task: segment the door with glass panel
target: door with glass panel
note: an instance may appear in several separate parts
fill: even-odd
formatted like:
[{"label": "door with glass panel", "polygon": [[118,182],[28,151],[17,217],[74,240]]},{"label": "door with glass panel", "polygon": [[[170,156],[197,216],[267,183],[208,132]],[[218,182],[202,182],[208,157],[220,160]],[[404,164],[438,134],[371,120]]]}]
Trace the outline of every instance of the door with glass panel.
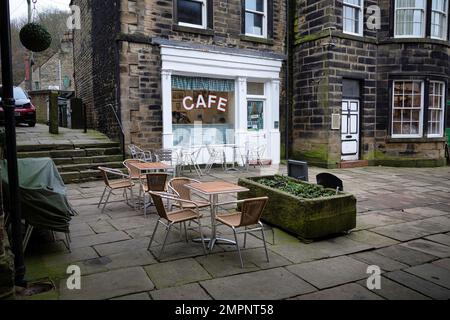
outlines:
[{"label": "door with glass panel", "polygon": [[341,126],[341,145],[342,143],[341,151],[342,157],[340,158],[344,161],[359,160],[359,139],[360,141],[359,128],[360,104],[358,100],[343,100],[342,103]]},{"label": "door with glass panel", "polygon": [[247,123],[248,137],[246,145],[247,154],[250,158],[250,160],[267,159],[267,136],[265,128],[265,100],[248,99],[247,104]]}]

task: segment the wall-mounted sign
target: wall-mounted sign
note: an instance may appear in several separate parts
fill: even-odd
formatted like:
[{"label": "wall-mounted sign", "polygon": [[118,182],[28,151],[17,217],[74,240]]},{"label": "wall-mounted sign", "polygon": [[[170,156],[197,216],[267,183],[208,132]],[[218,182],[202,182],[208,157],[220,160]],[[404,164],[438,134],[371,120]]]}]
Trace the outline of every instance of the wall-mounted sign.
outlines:
[{"label": "wall-mounted sign", "polygon": [[206,99],[200,93],[195,102],[193,96],[186,96],[183,100],[183,105],[184,109],[188,110],[199,109],[206,109],[217,108],[217,110],[222,112],[226,112],[227,108],[228,99],[222,97],[218,98],[217,96],[212,94],[208,95]]}]

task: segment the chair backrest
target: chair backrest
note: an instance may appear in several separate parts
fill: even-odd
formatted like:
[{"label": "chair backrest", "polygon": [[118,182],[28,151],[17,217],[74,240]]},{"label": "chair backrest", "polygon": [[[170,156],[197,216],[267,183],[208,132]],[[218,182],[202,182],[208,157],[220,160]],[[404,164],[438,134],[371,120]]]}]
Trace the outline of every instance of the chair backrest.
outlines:
[{"label": "chair backrest", "polygon": [[156,208],[158,215],[162,218],[169,220],[168,217],[166,209],[163,202],[163,197],[160,195],[151,191],[149,192],[152,198],[154,204]]},{"label": "chair backrest", "polygon": [[108,178],[108,173],[113,174],[111,175],[121,176],[122,179],[126,177],[120,170],[106,167],[99,166],[98,168],[100,171],[102,175],[102,177],[106,186],[110,187],[109,176]]},{"label": "chair backrest", "polygon": [[241,210],[241,217],[240,226],[247,226],[257,224],[259,220],[268,201],[268,197],[262,197],[260,198],[247,199],[243,202]]},{"label": "chair backrest", "polygon": [[106,170],[109,168],[102,167],[98,167],[98,168],[100,171],[105,184],[105,185],[109,187],[110,185],[109,186],[109,181],[108,176]]},{"label": "chair backrest", "polygon": [[340,192],[344,190],[343,185],[343,181],[334,175],[329,173],[321,173],[316,176],[316,178],[317,184],[322,186],[326,188],[330,188],[335,189],[339,188]]},{"label": "chair backrest", "polygon": [[173,157],[173,151],[170,149],[158,149],[160,150],[155,150],[154,153],[157,156],[156,161],[164,162],[168,162],[172,163]]},{"label": "chair backrest", "polygon": [[135,167],[130,165],[130,164],[137,163],[141,163],[146,161],[139,159],[128,159],[124,161],[123,160],[123,165],[127,168],[129,173],[132,178],[139,178],[140,176],[140,171],[136,168]]},{"label": "chair backrest", "polygon": [[195,183],[199,183],[199,181],[198,180],[187,178],[182,177],[178,178],[174,178],[169,181],[169,188],[176,192],[178,196],[182,199],[187,200],[191,200],[191,194],[190,189],[185,186],[188,184]]},{"label": "chair backrest", "polygon": [[147,184],[149,191],[163,192],[166,191],[167,180],[168,178],[168,174],[164,173],[150,173],[146,175],[147,183]]}]

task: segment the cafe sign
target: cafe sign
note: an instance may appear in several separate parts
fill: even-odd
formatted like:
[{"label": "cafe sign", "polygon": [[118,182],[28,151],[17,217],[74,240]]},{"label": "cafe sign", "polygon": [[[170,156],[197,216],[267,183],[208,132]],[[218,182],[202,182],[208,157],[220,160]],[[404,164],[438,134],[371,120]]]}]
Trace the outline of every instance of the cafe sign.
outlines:
[{"label": "cafe sign", "polygon": [[226,112],[228,101],[228,99],[221,97],[220,98],[213,94],[209,94],[206,98],[201,94],[199,94],[195,102],[193,96],[186,96],[183,100],[183,108],[189,111],[195,109],[206,109],[217,108],[217,110],[222,112]]}]

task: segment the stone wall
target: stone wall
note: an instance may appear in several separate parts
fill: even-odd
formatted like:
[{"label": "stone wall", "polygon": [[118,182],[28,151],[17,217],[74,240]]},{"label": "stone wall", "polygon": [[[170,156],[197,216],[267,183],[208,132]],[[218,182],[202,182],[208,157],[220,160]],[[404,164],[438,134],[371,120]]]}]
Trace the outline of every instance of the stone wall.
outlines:
[{"label": "stone wall", "polygon": [[392,28],[390,9],[391,1],[365,1],[365,7],[376,4],[381,6],[382,28],[378,31],[364,27],[364,38],[342,33],[342,2],[296,0],[294,25],[293,70],[293,111],[292,154],[294,158],[307,160],[313,164],[329,167],[337,167],[341,157],[341,139],[339,130],[331,130],[331,113],[340,113],[342,97],[342,79],[354,79],[361,82],[361,130],[360,157],[372,164],[403,165],[442,165],[444,152],[442,139],[390,139],[390,111],[392,107],[390,87],[393,79],[440,79],[447,82],[449,71],[449,42],[426,39],[395,39],[391,38]]},{"label": "stone wall", "polygon": [[[136,144],[148,149],[160,148],[162,144],[161,75],[160,49],[158,45],[151,44],[153,38],[161,38],[205,45],[280,53],[285,53],[285,2],[281,0],[274,0],[273,38],[269,39],[250,38],[241,35],[241,3],[237,0],[214,0],[213,29],[202,30],[180,27],[173,22],[173,3],[169,0],[122,0],[120,11],[121,22],[120,63],[120,97],[121,115],[125,133],[125,144]],[[280,109],[285,107],[284,94],[280,98]],[[285,77],[282,72],[280,78]]]}]

